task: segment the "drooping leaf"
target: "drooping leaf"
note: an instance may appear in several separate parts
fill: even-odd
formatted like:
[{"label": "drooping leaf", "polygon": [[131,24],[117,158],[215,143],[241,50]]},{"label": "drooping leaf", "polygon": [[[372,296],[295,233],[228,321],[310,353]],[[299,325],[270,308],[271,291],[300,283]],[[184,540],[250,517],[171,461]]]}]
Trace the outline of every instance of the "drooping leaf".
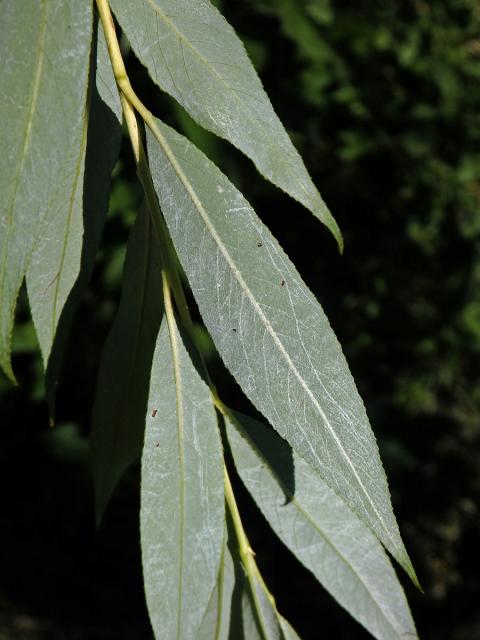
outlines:
[{"label": "drooping leaf", "polygon": [[197,635],[197,640],[230,640],[230,632],[232,599],[235,585],[235,571],[232,557],[225,538],[217,579],[217,583],[210,597],[209,603]]},{"label": "drooping leaf", "polygon": [[160,330],[154,356],[148,404],[144,447],[142,457],[141,511],[140,515],[142,556],[146,597],[150,618],[156,639],[195,640],[216,584],[224,537],[223,461],[221,442],[210,392],[193,366],[176,327],[169,326],[164,322]]},{"label": "drooping leaf", "polygon": [[98,31],[96,65],[93,64],[94,79],[88,128],[83,191],[83,223],[84,229],[80,270],[78,277],[63,309],[48,362],[46,374],[46,391],[52,422],[55,415],[55,394],[61,369],[66,344],[75,312],[83,296],[94,266],[108,207],[112,169],[118,157],[121,137],[121,106],[101,27]]},{"label": "drooping leaf", "polygon": [[203,127],[228,140],[248,156],[264,176],[304,205],[327,226],[342,248],[342,237],[335,221],[314,185],[303,162],[274,111],[241,41],[217,9],[206,0],[142,0],[138,2],[126,2],[122,0],[112,0],[111,5],[137,56],[146,66],[153,80],[165,91],[174,97],[189,113]]},{"label": "drooping leaf", "polygon": [[[28,11],[22,2],[2,2],[0,6],[0,23],[3,27],[0,42],[0,87],[1,148],[4,154],[0,170],[0,191],[2,195],[2,211],[0,218],[0,365],[10,378],[14,379],[10,361],[10,342],[15,305],[20,285],[30,265],[34,248],[37,252],[32,269],[39,269],[29,294],[33,303],[35,324],[43,354],[46,361],[61,310],[79,270],[82,234],[81,205],[86,136],[86,105],[92,22],[92,8],[90,0],[45,0],[29,4]],[[48,243],[52,255],[43,254]],[[44,311],[48,299],[49,312]]]},{"label": "drooping leaf", "polygon": [[104,347],[99,373],[93,413],[90,444],[92,468],[95,487],[97,521],[101,517],[118,481],[129,465],[141,457],[150,373],[153,354],[163,311],[159,246],[148,211],[142,209],[137,219],[129,241],[123,277],[122,294],[118,312]]},{"label": "drooping leaf", "polygon": [[341,605],[379,640],[397,640],[417,637],[414,624],[402,589],[383,549],[375,537],[308,464],[290,449],[287,443],[259,422],[235,412],[232,421],[226,420],[228,437],[238,473],[266,518],[279,537]]},{"label": "drooping leaf", "polygon": [[241,194],[215,166],[185,138],[160,122],[157,134],[163,146],[149,132],[148,146],[155,187],[175,246],[190,283],[204,321],[224,361],[248,397],[295,450],[308,461],[369,527],[414,578],[414,573],[401,539],[391,506],[387,482],[363,403],[358,393],[339,344],[321,307],[301,279],[293,264]]}]

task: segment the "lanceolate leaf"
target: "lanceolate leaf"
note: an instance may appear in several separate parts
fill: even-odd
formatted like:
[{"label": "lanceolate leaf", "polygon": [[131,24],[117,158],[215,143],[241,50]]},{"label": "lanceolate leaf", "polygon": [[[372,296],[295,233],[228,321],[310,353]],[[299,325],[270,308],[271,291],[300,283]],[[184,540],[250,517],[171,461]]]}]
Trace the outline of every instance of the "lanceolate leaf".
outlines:
[{"label": "lanceolate leaf", "polygon": [[314,185],[300,157],[275,113],[269,100],[239,38],[215,7],[206,0],[142,0],[135,2],[112,0],[111,5],[135,52],[148,69],[154,81],[181,104],[199,124],[228,140],[251,158],[263,175],[304,205],[328,227],[342,248],[342,238],[337,225]]},{"label": "lanceolate leaf", "polygon": [[151,164],[155,185],[170,232],[206,325],[224,361],[250,399],[294,449],[310,463],[325,480],[368,525],[400,563],[413,575],[413,570],[403,545],[391,507],[388,487],[375,440],[363,405],[338,342],[321,307],[304,284],[294,266],[241,194],[216,167],[187,140],[160,122],[158,135],[163,146],[150,134],[148,139]]},{"label": "lanceolate leaf", "polygon": [[163,310],[161,291],[161,273],[158,241],[147,211],[142,209],[130,236],[123,277],[123,288],[119,309],[106,342],[102,356],[93,413],[93,423],[90,443],[91,447],[92,469],[95,483],[97,520],[101,518],[105,507],[118,481],[128,466],[140,457],[142,449],[149,381],[152,359]]},{"label": "lanceolate leaf", "polygon": [[[80,272],[73,288],[63,309],[48,362],[46,374],[46,391],[52,420],[55,415],[55,394],[62,365],[64,352],[74,314],[88,284],[94,265],[108,208],[112,170],[118,156],[122,131],[121,126],[121,106],[101,28],[99,28],[96,61],[93,61],[94,81],[93,85],[87,139],[83,193],[83,216],[84,228]],[[108,90],[107,86],[116,91]]]},{"label": "lanceolate leaf", "polygon": [[[45,359],[48,354],[56,324],[67,295],[78,273],[82,238],[81,195],[86,138],[86,102],[92,22],[92,8],[90,0],[44,0],[28,4],[28,9],[23,2],[2,2],[0,6],[2,33],[0,40],[0,87],[1,148],[5,154],[0,168],[0,191],[3,205],[0,220],[0,365],[13,380],[10,359],[10,342],[14,310],[19,288],[30,264],[33,249],[40,238],[44,243],[39,246],[35,263],[44,273],[38,273],[32,296],[35,309],[35,322]],[[41,296],[50,302],[50,314],[40,310]],[[52,260],[42,253],[47,241],[51,242]]]},{"label": "lanceolate leaf", "polygon": [[146,598],[155,638],[169,640],[195,640],[216,584],[224,537],[223,461],[220,437],[209,390],[193,366],[176,327],[164,322],[159,333],[153,361],[142,463],[141,506],[141,544]]},{"label": "lanceolate leaf", "polygon": [[217,579],[217,582],[214,589],[211,594],[209,603],[197,636],[197,640],[230,640],[230,632],[232,599],[235,585],[235,571],[232,557],[225,538]]},{"label": "lanceolate leaf", "polygon": [[312,468],[272,431],[256,421],[235,413],[232,422],[227,420],[227,433],[238,472],[253,497],[278,536],[336,599],[344,607],[379,640],[397,640],[417,637],[413,621],[402,589],[383,549],[375,537],[326,484]]}]

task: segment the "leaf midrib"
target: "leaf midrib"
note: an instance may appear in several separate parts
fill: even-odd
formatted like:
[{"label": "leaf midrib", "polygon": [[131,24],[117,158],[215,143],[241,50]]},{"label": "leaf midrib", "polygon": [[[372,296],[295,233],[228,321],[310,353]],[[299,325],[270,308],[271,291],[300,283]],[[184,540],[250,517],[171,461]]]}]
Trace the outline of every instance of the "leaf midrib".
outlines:
[{"label": "leaf midrib", "polygon": [[[177,37],[181,45],[185,43],[192,52],[219,81],[242,107],[242,112],[246,114],[250,121],[258,125],[263,133],[265,140],[269,141],[271,136],[261,119],[251,117],[251,111],[240,95],[226,80],[217,70],[214,66],[192,43],[170,18],[153,0],[144,0],[152,6],[153,11],[159,15],[159,19],[163,20],[170,27]],[[194,86],[186,67],[185,57],[183,56],[184,63],[188,78],[196,94],[198,94],[198,89]],[[299,185],[307,199],[310,195],[305,186],[301,182]],[[208,119],[218,128],[218,125],[207,112]],[[280,129],[287,139],[291,142],[282,126]],[[163,57],[163,52],[160,43],[158,43],[159,48]],[[229,139],[231,138],[223,128],[221,128]],[[272,177],[272,172],[267,172],[266,176]],[[173,86],[180,92],[174,81]],[[258,98],[254,98],[259,102],[263,104]],[[286,187],[282,187],[283,190],[287,191]],[[300,157],[296,160],[301,162]],[[172,80],[173,78],[169,70]],[[268,102],[272,110],[271,104]],[[304,170],[308,177],[308,173]]]},{"label": "leaf midrib", "polygon": [[[358,579],[369,595],[375,606],[380,612],[382,616],[395,633],[401,634],[395,627],[392,621],[388,619],[386,614],[376,600],[367,584],[355,568],[333,542],[329,536],[320,527],[316,522],[307,509],[304,509],[295,496],[288,488],[277,473],[273,470],[269,462],[262,453],[254,442],[245,434],[244,438],[248,439],[249,445],[255,452],[258,457],[266,463],[266,467],[270,475],[279,485],[281,489],[287,497],[289,502],[293,503],[298,511],[310,524],[318,533],[325,542]],[[246,433],[240,422],[235,417],[230,416],[232,420],[237,426],[242,433]]]},{"label": "leaf midrib", "polygon": [[[376,507],[370,497],[364,485],[348,455],[323,410],[316,399],[313,393],[298,371],[286,350],[250,289],[243,278],[240,271],[223,243],[193,187],[183,170],[169,144],[156,126],[152,131],[162,147],[167,158],[171,163],[192,202],[200,215],[206,227],[217,245],[232,273],[241,287],[271,338],[300,384],[323,420],[337,447],[353,474],[359,486],[394,547],[398,548]],[[318,461],[318,456],[311,448]]]},{"label": "leaf midrib", "polygon": [[[257,588],[262,589],[267,600],[269,603],[268,595],[265,591],[259,579],[254,575],[249,575],[249,581],[250,589],[252,593],[255,609],[261,629],[260,630],[265,640],[270,640],[266,621],[263,619],[265,618],[258,593],[257,592]],[[274,612],[277,617],[277,612],[275,608]]]},{"label": "leaf midrib", "polygon": [[173,364],[176,402],[179,465],[180,469],[179,478],[179,489],[180,497],[179,501],[180,513],[180,539],[179,562],[179,576],[177,594],[178,601],[177,616],[177,632],[176,637],[181,640],[182,636],[181,633],[183,616],[182,615],[182,603],[184,574],[185,520],[185,490],[186,492],[184,477],[185,473],[184,436],[184,412],[183,403],[182,380],[180,357],[175,325],[173,319],[167,314],[168,325]]},{"label": "leaf midrib", "polygon": [[[238,93],[223,77],[215,68],[211,62],[200,52],[177,26],[170,16],[163,11],[154,0],[144,0],[151,5],[154,12],[158,14],[161,20],[171,27],[172,30],[180,41],[185,43],[192,51],[204,64],[212,74],[216,76],[220,82],[222,84],[231,92],[237,101],[245,108],[246,106],[240,95]],[[245,111],[249,112],[248,107]],[[159,46],[161,50],[161,46],[159,42]],[[194,87],[195,91],[198,90]]]},{"label": "leaf midrib", "polygon": [[[216,624],[215,631],[214,640],[220,640],[220,635],[222,624],[223,618],[224,602],[224,595],[223,588],[224,590],[225,567],[226,545],[226,541],[225,539],[223,544],[218,577],[217,586],[218,600],[217,609]],[[224,537],[226,534],[224,532]]]}]

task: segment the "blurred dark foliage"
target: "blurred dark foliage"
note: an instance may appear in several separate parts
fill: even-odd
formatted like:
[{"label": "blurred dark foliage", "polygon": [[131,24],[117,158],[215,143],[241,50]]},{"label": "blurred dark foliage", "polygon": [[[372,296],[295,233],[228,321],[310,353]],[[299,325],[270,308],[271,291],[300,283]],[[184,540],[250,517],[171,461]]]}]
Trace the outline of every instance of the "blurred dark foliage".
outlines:
[{"label": "blurred dark foliage", "polygon": [[[236,0],[220,7],[244,40],[272,101],[346,236],[345,256],[338,256],[333,241],[309,213],[258,177],[250,163],[232,148],[199,129],[178,106],[157,91],[131,54],[128,63],[135,87],[154,111],[192,138],[240,187],[286,250],[324,306],[345,351],[377,435],[399,523],[426,593],[422,597],[402,577],[422,639],[474,640],[480,637],[480,556],[478,552],[480,477],[480,8],[477,0],[387,0]],[[57,426],[51,430],[44,398],[42,366],[24,294],[19,303],[14,365],[21,385],[14,389],[0,379],[1,448],[0,453],[0,639],[151,638],[142,593],[138,539],[138,472],[134,468],[117,491],[100,530],[94,530],[93,491],[88,470],[86,440],[101,348],[118,303],[125,243],[141,197],[126,139],[114,175],[109,217],[91,285],[77,314],[58,395]],[[274,537],[242,487],[236,483],[246,524],[262,570],[281,610],[304,638],[361,639],[368,635],[336,605]],[[249,409],[204,335],[205,348],[215,379],[227,400],[238,409]]]}]

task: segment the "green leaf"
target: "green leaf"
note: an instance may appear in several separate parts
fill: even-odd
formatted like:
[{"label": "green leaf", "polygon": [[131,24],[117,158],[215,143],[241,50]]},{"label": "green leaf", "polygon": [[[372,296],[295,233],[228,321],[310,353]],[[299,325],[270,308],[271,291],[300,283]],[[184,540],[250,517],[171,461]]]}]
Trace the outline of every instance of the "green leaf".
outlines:
[{"label": "green leaf", "polygon": [[149,132],[148,147],[154,182],[170,233],[200,309],[204,321],[223,360],[247,396],[297,452],[307,460],[370,528],[410,574],[414,575],[392,511],[387,483],[376,443],[363,405],[338,342],[321,307],[301,279],[293,264],[241,194],[215,166],[187,140],[161,122],[157,134],[163,146]]},{"label": "green leaf", "polygon": [[235,571],[232,557],[226,541],[226,531],[225,533],[225,541],[223,547],[217,581],[214,589],[211,594],[209,603],[197,636],[197,640],[229,640],[230,636],[231,612],[232,599],[235,585]]},{"label": "green leaf", "polygon": [[342,250],[343,242],[338,226],[313,183],[302,160],[275,113],[241,41],[220,13],[206,0],[143,0],[139,3],[112,0],[111,5],[136,54],[145,65],[154,81],[165,91],[174,97],[199,124],[218,135],[227,139],[249,157],[264,176],[301,203],[329,228]]},{"label": "green leaf", "polygon": [[98,39],[95,76],[95,85],[92,89],[92,96],[87,138],[83,192],[83,215],[84,231],[79,275],[63,309],[48,362],[46,374],[46,390],[52,421],[55,415],[55,394],[61,369],[66,344],[75,312],[83,296],[94,266],[108,208],[112,169],[118,157],[122,132],[121,125],[121,109],[119,96],[111,91],[106,91],[107,81],[117,91],[101,28],[98,31]]},{"label": "green leaf", "polygon": [[142,463],[141,508],[140,512],[142,556],[146,597],[150,618],[156,639],[195,640],[216,584],[224,537],[223,459],[221,442],[210,392],[193,366],[176,327],[164,322],[159,333],[153,361]]},{"label": "green leaf", "polygon": [[142,449],[149,380],[153,354],[163,312],[159,245],[148,212],[142,208],[131,234],[129,241],[123,276],[123,286],[119,309],[104,347],[99,373],[93,413],[91,438],[90,442],[92,469],[95,483],[97,521],[99,521],[119,479],[130,464],[140,458]]},{"label": "green leaf", "polygon": [[[86,139],[86,103],[92,23],[92,8],[90,0],[46,0],[32,3],[27,8],[23,2],[2,2],[0,8],[2,35],[0,42],[0,87],[1,148],[5,154],[0,169],[0,186],[3,208],[0,218],[0,365],[10,378],[14,379],[10,358],[10,344],[15,305],[21,283],[28,269],[36,276],[30,280],[30,293],[35,323],[45,361],[47,357],[62,307],[79,271],[82,234],[81,206],[83,173]],[[37,252],[31,267],[33,249]],[[45,310],[48,299],[49,313]]]},{"label": "green leaf", "polygon": [[330,489],[309,464],[293,452],[285,441],[256,420],[234,413],[231,421],[226,421],[228,438],[238,473],[277,535],[341,605],[379,640],[397,640],[417,637],[414,624],[402,589],[383,549],[375,537],[334,492]]}]

